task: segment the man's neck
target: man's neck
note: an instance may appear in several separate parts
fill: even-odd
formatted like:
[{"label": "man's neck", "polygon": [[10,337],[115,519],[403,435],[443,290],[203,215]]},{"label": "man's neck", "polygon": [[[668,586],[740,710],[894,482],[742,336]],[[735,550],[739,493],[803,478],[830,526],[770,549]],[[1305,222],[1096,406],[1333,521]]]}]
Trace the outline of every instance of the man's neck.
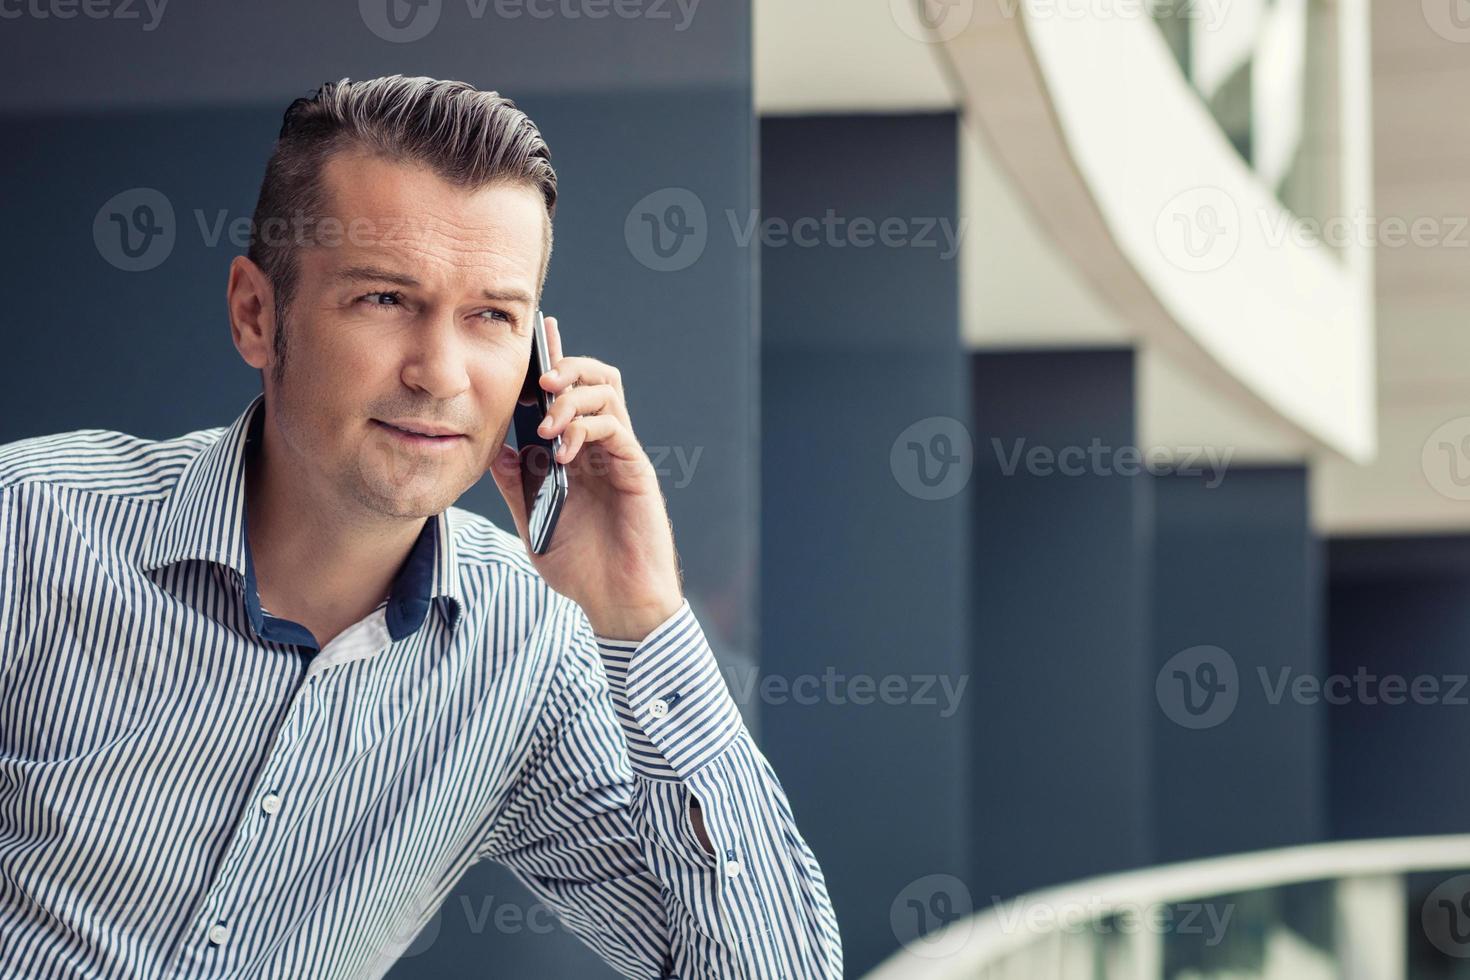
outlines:
[{"label": "man's neck", "polygon": [[262,420],[261,433],[246,461],[246,498],[248,541],[254,564],[261,605],[274,616],[297,622],[309,629],[321,647],[372,611],[390,592],[396,576],[422,530],[424,518],[395,520],[359,513],[336,498],[328,498],[285,458],[268,416]]}]

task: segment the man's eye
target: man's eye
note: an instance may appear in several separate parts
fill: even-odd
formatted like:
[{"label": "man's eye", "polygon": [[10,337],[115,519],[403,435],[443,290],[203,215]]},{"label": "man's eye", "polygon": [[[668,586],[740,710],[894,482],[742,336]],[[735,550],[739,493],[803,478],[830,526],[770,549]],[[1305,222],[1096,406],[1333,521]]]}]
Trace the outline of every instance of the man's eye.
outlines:
[{"label": "man's eye", "polygon": [[509,314],[502,310],[495,310],[493,309],[482,312],[481,316],[487,318],[492,318],[498,317],[505,322],[512,322]]},{"label": "man's eye", "polygon": [[[403,294],[398,291],[374,291],[359,297],[358,302],[366,302],[369,306],[382,307],[402,306]],[[389,302],[380,302],[384,298]]]}]

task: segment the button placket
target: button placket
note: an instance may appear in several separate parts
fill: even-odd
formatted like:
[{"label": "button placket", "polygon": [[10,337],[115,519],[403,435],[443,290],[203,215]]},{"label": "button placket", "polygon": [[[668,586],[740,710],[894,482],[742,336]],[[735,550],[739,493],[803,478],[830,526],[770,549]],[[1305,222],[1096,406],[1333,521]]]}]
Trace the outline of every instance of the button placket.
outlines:
[{"label": "button placket", "polygon": [[200,914],[202,922],[210,923],[204,935],[209,949],[216,950],[226,945],[231,934],[228,918],[231,903],[232,883],[262,842],[264,832],[281,805],[281,796],[276,788],[279,775],[292,749],[299,744],[317,706],[317,677],[311,677],[300,685],[271,752],[247,800],[242,818],[237,823],[234,837],[220,870],[206,895]]},{"label": "button placket", "polygon": [[252,792],[250,808],[253,815],[259,819],[245,821],[245,844],[255,844],[267,829],[270,817],[278,812],[283,802],[282,783],[287,762],[293,749],[301,743],[303,734],[319,706],[319,678],[314,676],[307,679],[302,685],[292,712],[283,728],[281,737],[261,771]]}]

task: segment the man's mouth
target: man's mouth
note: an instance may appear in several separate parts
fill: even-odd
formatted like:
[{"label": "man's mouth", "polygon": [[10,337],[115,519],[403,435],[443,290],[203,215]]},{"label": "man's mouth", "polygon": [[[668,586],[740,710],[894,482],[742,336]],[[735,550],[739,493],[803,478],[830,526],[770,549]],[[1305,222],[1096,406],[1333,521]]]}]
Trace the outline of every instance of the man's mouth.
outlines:
[{"label": "man's mouth", "polygon": [[452,445],[468,437],[463,434],[443,427],[425,423],[405,422],[394,423],[372,418],[372,423],[389,432],[398,438],[416,445]]}]

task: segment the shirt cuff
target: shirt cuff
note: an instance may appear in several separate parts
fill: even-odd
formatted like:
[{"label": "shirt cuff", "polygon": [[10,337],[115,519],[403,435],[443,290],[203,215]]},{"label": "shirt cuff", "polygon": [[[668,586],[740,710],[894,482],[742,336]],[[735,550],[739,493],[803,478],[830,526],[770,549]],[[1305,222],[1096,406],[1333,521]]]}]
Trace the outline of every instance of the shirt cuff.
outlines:
[{"label": "shirt cuff", "polygon": [[619,640],[593,635],[603,663],[617,717],[627,739],[630,765],[637,775],[656,780],[684,780],[726,749],[745,725],[702,630],[686,597],[678,610],[641,641]]}]

